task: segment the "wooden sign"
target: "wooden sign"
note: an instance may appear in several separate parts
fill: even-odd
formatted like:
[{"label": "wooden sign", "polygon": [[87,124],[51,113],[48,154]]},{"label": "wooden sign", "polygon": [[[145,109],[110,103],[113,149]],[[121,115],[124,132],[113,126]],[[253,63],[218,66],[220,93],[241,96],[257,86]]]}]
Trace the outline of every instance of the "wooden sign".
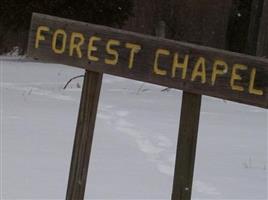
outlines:
[{"label": "wooden sign", "polygon": [[48,62],[59,63],[78,67],[93,71],[105,73],[174,88],[197,94],[202,94],[265,108],[268,108],[268,60],[206,47],[158,38],[91,24],[58,18],[40,14],[34,14],[32,20],[28,50],[28,56]]}]

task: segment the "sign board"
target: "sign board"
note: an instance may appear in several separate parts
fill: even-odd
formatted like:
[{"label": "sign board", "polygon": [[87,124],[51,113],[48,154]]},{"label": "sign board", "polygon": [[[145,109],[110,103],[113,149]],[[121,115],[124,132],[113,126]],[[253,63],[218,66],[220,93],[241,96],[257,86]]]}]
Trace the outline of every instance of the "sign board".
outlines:
[{"label": "sign board", "polygon": [[102,26],[64,19],[41,14],[33,14],[28,47],[28,56],[47,62],[59,63],[83,68],[92,71],[104,73],[160,85],[193,93],[206,95],[260,107],[264,108],[268,108],[268,60],[226,51],[196,45],[143,35]]}]

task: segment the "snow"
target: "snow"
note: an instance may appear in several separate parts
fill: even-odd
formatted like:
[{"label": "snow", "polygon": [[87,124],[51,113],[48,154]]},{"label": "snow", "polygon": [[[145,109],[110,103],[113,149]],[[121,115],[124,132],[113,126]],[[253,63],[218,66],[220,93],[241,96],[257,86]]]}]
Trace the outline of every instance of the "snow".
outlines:
[{"label": "snow", "polygon": [[[67,81],[74,76],[83,74],[83,70],[66,66],[28,62],[21,59],[11,59],[1,57],[1,111],[2,115],[1,126],[1,199],[64,199],[66,190],[73,142],[81,90],[78,85],[82,85],[82,79],[74,80],[66,91],[62,89]],[[181,92],[174,90],[162,92],[162,87],[105,75],[102,88],[95,131],[86,192],[86,199],[170,199],[172,185],[181,99]],[[267,110],[204,96],[200,121],[193,190],[193,199],[198,200],[219,199],[268,199],[267,192],[267,151],[268,119]]]}]

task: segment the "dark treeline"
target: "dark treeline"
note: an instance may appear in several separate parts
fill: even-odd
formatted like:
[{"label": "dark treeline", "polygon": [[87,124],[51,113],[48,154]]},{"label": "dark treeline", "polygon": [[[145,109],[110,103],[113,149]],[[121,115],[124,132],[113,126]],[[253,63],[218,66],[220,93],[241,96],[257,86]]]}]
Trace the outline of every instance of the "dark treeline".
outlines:
[{"label": "dark treeline", "polygon": [[23,49],[26,48],[28,33],[28,29],[32,12],[38,12],[71,19],[99,24],[108,25],[146,34],[154,35],[156,31],[155,29],[159,21],[164,21],[166,26],[166,37],[172,39],[210,46],[218,48],[226,48],[233,51],[245,52],[249,38],[247,33],[250,25],[249,22],[254,0],[226,0],[222,1],[208,0],[52,0],[45,0],[41,1],[33,0],[1,0],[0,9],[0,53],[4,51],[9,51],[14,46],[18,46]]},{"label": "dark treeline", "polygon": [[[32,12],[36,12],[46,14],[82,21],[105,25],[113,26],[117,27],[121,27],[128,18],[132,13],[134,4],[133,0],[44,0],[40,1],[34,0],[1,0],[0,7],[0,28],[3,30],[0,30],[0,47],[4,45],[4,39],[6,43],[10,42],[11,34],[17,33],[18,34],[22,34],[19,40],[25,40],[27,33],[26,33],[29,28]],[[18,41],[22,43],[17,45],[22,47],[21,48],[25,49],[26,42]]]},{"label": "dark treeline", "polygon": [[40,1],[32,0],[1,0],[0,8],[0,12],[1,22],[3,26],[16,30],[28,29],[31,16],[32,12],[37,12],[71,19],[88,22],[99,24],[115,26],[122,26],[128,16],[132,14],[133,4],[133,0],[66,0],[44,0]]}]

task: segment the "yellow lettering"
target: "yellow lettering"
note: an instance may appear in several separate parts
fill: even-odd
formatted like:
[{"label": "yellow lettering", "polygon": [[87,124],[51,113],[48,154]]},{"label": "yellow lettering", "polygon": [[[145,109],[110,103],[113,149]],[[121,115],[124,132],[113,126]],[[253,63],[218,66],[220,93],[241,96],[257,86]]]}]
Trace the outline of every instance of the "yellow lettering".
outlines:
[{"label": "yellow lettering", "polygon": [[263,95],[263,91],[261,90],[255,89],[254,86],[256,74],[256,68],[253,68],[251,72],[250,78],[249,91],[250,94],[260,95],[261,96]]},{"label": "yellow lettering", "polygon": [[[77,54],[79,58],[82,58],[81,46],[84,44],[85,39],[83,35],[83,34],[77,32],[73,32],[71,35],[70,43],[70,47],[69,56],[73,56],[74,50],[75,49]],[[79,41],[76,43],[77,38]]]},{"label": "yellow lettering", "polygon": [[111,48],[111,46],[118,46],[120,45],[120,41],[111,39],[107,42],[106,49],[106,50],[108,54],[114,56],[114,58],[112,59],[105,59],[105,62],[106,64],[115,65],[117,64],[119,55],[117,51]]},{"label": "yellow lettering", "polygon": [[126,43],[126,48],[131,49],[129,60],[129,63],[128,68],[131,69],[133,68],[135,54],[136,54],[141,50],[141,46],[136,44],[128,43]]},{"label": "yellow lettering", "polygon": [[[228,71],[228,66],[226,62],[220,60],[216,60],[214,63],[213,67],[212,76],[212,85],[215,85],[215,80],[216,82],[217,75],[223,75],[227,73]],[[220,66],[224,68],[219,69],[218,67]]]},{"label": "yellow lettering", "polygon": [[[195,81],[196,79],[196,77],[200,76],[201,78],[201,80],[202,84],[206,83],[206,73],[205,58],[201,57],[200,57],[196,63],[194,67],[194,69],[192,73],[191,81]],[[201,66],[201,71],[199,70],[200,68]]]},{"label": "yellow lettering", "polygon": [[176,75],[176,70],[177,68],[181,68],[182,70],[182,79],[185,79],[186,78],[188,65],[189,59],[189,55],[186,55],[184,58],[184,59],[183,63],[179,63],[179,57],[178,53],[175,53],[173,61],[172,72],[172,77],[173,79]]},{"label": "yellow lettering", "polygon": [[154,73],[158,75],[164,76],[167,75],[167,71],[159,68],[158,63],[158,62],[160,55],[164,55],[166,56],[170,55],[170,52],[168,50],[162,49],[158,49],[156,52],[156,54],[154,64]]},{"label": "yellow lettering", "polygon": [[[52,42],[52,47],[53,51],[57,54],[62,54],[65,50],[66,47],[66,43],[67,35],[65,31],[61,29],[58,29],[58,31],[57,29],[53,35]],[[59,35],[62,39],[61,43],[61,47],[59,48],[57,47],[57,43],[59,39]]]},{"label": "yellow lettering", "polygon": [[240,91],[244,91],[244,88],[241,86],[235,85],[235,81],[238,80],[242,80],[242,77],[238,74],[237,73],[238,70],[247,70],[247,66],[240,64],[235,64],[233,67],[232,72],[231,79],[230,83],[232,90]]},{"label": "yellow lettering", "polygon": [[49,31],[49,27],[45,26],[39,26],[37,30],[35,44],[35,48],[39,48],[39,43],[40,41],[44,41],[45,39],[44,35],[41,35],[41,32],[45,32],[43,31],[47,32]]},{"label": "yellow lettering", "polygon": [[94,47],[94,42],[97,41],[101,41],[101,38],[96,36],[92,36],[89,41],[88,48],[88,59],[92,61],[98,61],[99,59],[99,58],[92,55],[93,50],[94,51],[97,51],[98,48],[95,46]]}]

